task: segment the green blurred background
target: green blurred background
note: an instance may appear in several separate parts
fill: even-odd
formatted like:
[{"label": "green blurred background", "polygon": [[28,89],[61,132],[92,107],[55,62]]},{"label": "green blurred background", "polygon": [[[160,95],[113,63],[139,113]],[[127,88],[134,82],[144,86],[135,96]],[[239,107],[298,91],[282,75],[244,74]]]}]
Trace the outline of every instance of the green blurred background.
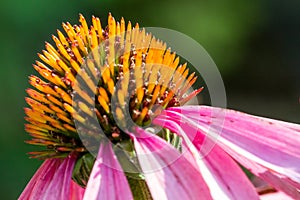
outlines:
[{"label": "green blurred background", "polygon": [[34,72],[32,65],[37,57],[37,53],[44,49],[44,41],[51,41],[51,35],[56,33],[56,29],[61,29],[61,22],[78,23],[78,13],[82,13],[90,21],[91,15],[99,16],[105,24],[108,12],[112,13],[118,21],[122,16],[134,23],[139,22],[140,26],[152,26],[170,28],[186,34],[199,42],[208,52],[216,63],[223,77],[227,92],[228,107],[256,114],[300,123],[300,107],[299,103],[300,87],[300,1],[296,0],[285,1],[275,0],[255,0],[251,1],[237,0],[211,1],[201,0],[195,1],[191,0],[177,1],[172,0],[160,1],[140,1],[132,0],[128,1],[114,0],[64,0],[60,1],[38,0],[0,1],[0,11],[1,29],[0,34],[1,46],[0,50],[1,60],[0,78],[1,88],[0,106],[1,110],[0,119],[0,162],[0,171],[1,175],[0,188],[1,199],[16,199],[39,165],[41,161],[29,159],[26,153],[35,149],[31,146],[23,143],[28,137],[24,130],[24,125],[25,89],[29,87],[27,77]]}]

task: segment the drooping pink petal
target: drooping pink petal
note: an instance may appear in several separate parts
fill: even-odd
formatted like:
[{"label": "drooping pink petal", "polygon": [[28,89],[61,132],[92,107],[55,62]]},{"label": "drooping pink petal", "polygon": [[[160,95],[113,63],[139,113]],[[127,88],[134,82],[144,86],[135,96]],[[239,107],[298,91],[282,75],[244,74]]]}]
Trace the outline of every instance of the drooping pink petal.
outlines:
[{"label": "drooping pink petal", "polygon": [[[220,199],[239,200],[239,199],[248,200],[246,199],[252,200],[259,199],[258,195],[254,187],[250,181],[245,174],[233,159],[217,145],[210,145],[213,147],[208,154],[202,157],[198,158],[191,158],[188,160],[196,159],[199,166],[199,169],[210,189],[213,199]],[[181,135],[188,133],[194,132],[193,128],[190,127],[183,123],[181,127],[177,124],[169,120],[162,120],[156,119],[154,122],[167,128]],[[195,139],[193,142],[196,145],[188,146],[185,141],[182,143],[189,148],[196,147],[201,154],[200,148],[201,146],[197,144],[198,141],[202,141],[203,134],[196,134]],[[189,140],[191,138],[187,138],[184,140]],[[197,137],[201,137],[201,139],[197,139]],[[188,152],[182,152],[188,154]]]},{"label": "drooping pink petal", "polygon": [[61,165],[59,167],[55,172],[55,174],[52,179],[50,183],[47,187],[47,188],[41,197],[41,199],[69,199],[70,195],[70,189],[72,173],[76,159],[75,155],[74,154],[70,154],[67,158],[65,158]]},{"label": "drooping pink petal", "polygon": [[[239,112],[217,108],[202,106],[185,106],[180,108],[172,108],[164,113],[179,124],[186,123],[210,137],[219,136],[218,131],[223,131],[218,140],[219,145],[239,162],[254,173],[272,184],[275,188],[280,189],[293,196],[299,196],[300,168],[300,134],[298,130],[298,125],[294,125],[290,123],[283,122],[279,122],[275,120],[267,120],[263,118],[256,117]],[[218,125],[213,122],[218,117],[219,113],[223,113],[225,117],[219,120]],[[253,169],[255,164],[256,170]],[[185,112],[185,115],[180,114]],[[260,172],[256,169],[259,168]],[[287,183],[286,186],[283,182]]]},{"label": "drooping pink petal", "polygon": [[53,158],[55,159],[48,159],[44,161],[25,188],[22,193],[19,197],[19,200],[38,199],[40,199],[41,196],[51,181],[53,176],[54,176],[55,172],[59,167],[62,162],[62,160],[61,159],[57,159]]},{"label": "drooping pink petal", "polygon": [[112,147],[110,143],[101,143],[97,158],[94,164],[84,195],[84,200],[125,200],[129,200],[133,199],[129,185],[121,167],[113,151]]},{"label": "drooping pink petal", "polygon": [[216,145],[208,155],[204,157],[203,162],[203,166],[207,166],[207,170],[201,170],[203,175],[205,173],[206,181],[210,184],[210,188],[218,188],[214,194],[215,199],[226,199],[233,200],[233,199],[237,200],[241,199],[245,200],[249,199],[250,200],[259,199],[255,190],[255,189],[245,174],[237,164],[232,159],[228,154],[223,151],[220,147]]},{"label": "drooping pink petal", "polygon": [[61,159],[47,159],[42,165],[33,177],[24,190],[19,199],[60,199],[68,199],[70,195],[70,183],[73,169],[75,161],[76,160],[75,155],[72,154],[63,160]]},{"label": "drooping pink petal", "polygon": [[174,200],[189,199],[212,199],[209,190],[200,173],[184,156],[164,140],[155,135],[148,133],[142,129],[138,129],[136,135],[131,135],[134,140],[134,144],[138,159],[146,180],[149,189],[154,200],[163,200],[170,199]]},{"label": "drooping pink petal", "polygon": [[279,190],[284,192],[295,199],[300,199],[300,184],[281,174],[279,174],[254,162],[245,158],[237,153],[231,150],[232,149],[227,149],[228,153],[236,160],[241,164],[251,171],[254,174],[258,176],[267,182],[278,190]]},{"label": "drooping pink petal", "polygon": [[73,200],[82,200],[83,198],[83,194],[84,196],[85,189],[80,186],[75,182],[72,179],[70,186],[70,198],[68,199]]}]

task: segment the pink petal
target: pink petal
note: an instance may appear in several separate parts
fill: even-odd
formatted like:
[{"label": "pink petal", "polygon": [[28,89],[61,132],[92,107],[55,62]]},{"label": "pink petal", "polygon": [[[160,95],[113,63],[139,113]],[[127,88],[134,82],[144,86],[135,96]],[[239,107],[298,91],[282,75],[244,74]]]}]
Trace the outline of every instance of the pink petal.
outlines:
[{"label": "pink petal", "polygon": [[[256,191],[254,187],[250,181],[245,174],[233,159],[218,146],[214,145],[213,149],[202,159],[198,159],[199,168],[204,178],[210,189],[213,199],[241,199],[245,200],[248,199],[250,200],[259,199]],[[194,132],[195,130],[183,123],[181,127],[174,122],[167,120],[161,120],[157,119],[154,121],[158,124],[163,124],[167,128],[182,135],[183,134]],[[201,146],[197,144],[198,141],[197,136],[202,137],[203,134],[197,134],[193,142],[197,145],[195,145],[199,151]],[[202,141],[203,138],[199,140]]]},{"label": "pink petal", "polygon": [[127,180],[119,163],[113,151],[112,147],[110,143],[101,143],[97,158],[95,162],[87,185],[84,196],[84,200],[115,200],[120,199],[124,200],[133,199]]},{"label": "pink petal", "polygon": [[83,194],[84,196],[85,189],[80,186],[75,182],[72,179],[70,186],[70,198],[68,199],[73,200],[82,200],[83,198]]},{"label": "pink petal", "polygon": [[70,184],[73,167],[76,159],[75,159],[74,155],[70,155],[63,160],[61,159],[47,159],[38,170],[26,187],[23,192],[18,199],[68,199],[70,194]]},{"label": "pink petal", "polygon": [[[214,194],[215,199],[234,199],[238,200],[241,199],[245,200],[249,199],[250,200],[259,199],[257,195],[256,191],[252,184],[245,174],[237,164],[232,159],[228,154],[223,151],[220,147],[216,145],[212,150],[203,160],[204,165],[207,166],[207,170],[212,176],[206,178],[207,182],[210,183],[210,188],[217,188],[219,187],[219,191],[216,189],[216,192],[212,191]],[[203,170],[203,174],[210,175]]]},{"label": "pink petal", "polygon": [[[221,129],[222,133],[218,139],[219,144],[223,149],[249,169],[253,168],[253,163],[261,168],[260,170],[264,169],[264,173],[251,170],[255,173],[265,179],[267,178],[274,187],[282,189],[290,194],[298,196],[299,188],[297,182],[300,182],[300,134],[298,131],[298,125],[294,125],[290,123],[282,122],[275,120],[267,120],[264,118],[257,117],[234,111],[217,108],[202,106],[188,106],[184,107],[171,109],[165,112],[167,116],[181,124],[185,122],[204,133],[208,133],[208,137],[215,137]],[[179,113],[189,113],[189,118]],[[218,117],[219,113],[223,113],[224,119]],[[243,159],[250,161],[243,163],[239,160]],[[219,120],[219,124],[214,123],[215,119]],[[287,183],[288,187],[283,184],[283,179]],[[252,165],[249,164],[251,161]]]},{"label": "pink petal", "polygon": [[[184,116],[188,116],[196,122],[201,122],[208,126],[207,127],[216,129],[215,126],[222,125],[223,130],[226,129],[226,130],[237,129],[241,132],[236,133],[252,140],[258,141],[263,144],[271,146],[286,152],[286,153],[299,156],[300,150],[299,146],[300,142],[300,125],[276,120],[259,117],[251,115],[236,111],[226,109],[216,108],[205,106],[186,106],[179,108],[171,108],[170,111],[173,110],[182,114],[188,114]],[[219,121],[215,120],[215,118],[219,118]],[[220,122],[220,124],[216,124],[216,122]],[[224,135],[225,138],[228,135]],[[220,117],[224,117],[223,119]]]},{"label": "pink petal", "polygon": [[[240,114],[240,116],[234,118],[231,116],[232,112],[231,110],[226,116],[222,129],[222,133],[219,138],[219,141],[226,146],[233,149],[237,152],[241,152],[245,156],[281,174],[283,174],[300,183],[300,142],[299,133],[283,126],[271,124],[265,121],[248,119],[247,116],[239,112],[235,112],[236,114]],[[212,112],[208,113],[207,109],[198,109],[201,114],[201,118],[191,120],[180,114],[176,116],[183,118],[192,125],[197,127],[204,132],[207,132],[212,135],[215,134],[219,127],[215,127],[210,118],[215,117],[209,115],[215,114]],[[227,110],[212,108],[212,111],[223,112]]]},{"label": "pink petal", "polygon": [[61,159],[48,159],[43,162],[43,163],[31,179],[30,181],[25,188],[19,198],[19,200],[38,199],[40,199],[41,196],[51,181],[53,176],[54,176],[55,172],[58,168],[62,161]]},{"label": "pink petal", "polygon": [[229,149],[227,149],[228,153],[234,158],[241,164],[251,171],[254,174],[258,176],[270,184],[278,190],[280,190],[284,192],[295,199],[300,199],[300,184],[296,182],[293,181],[285,176],[282,175],[268,169],[252,161],[248,160],[241,156],[237,153]]},{"label": "pink petal", "polygon": [[138,129],[138,135],[131,135],[134,140],[134,144],[138,159],[145,177],[149,189],[154,200],[159,200],[170,199],[175,200],[180,199],[213,199],[210,195],[209,190],[198,170],[186,159],[184,155],[180,153],[168,143],[157,136],[148,133],[142,129]]},{"label": "pink petal", "polygon": [[275,193],[270,193],[262,195],[260,197],[261,200],[292,200],[294,199],[288,196],[284,193],[280,192],[273,192]]},{"label": "pink petal", "polygon": [[75,155],[73,153],[66,158],[65,158],[63,162],[55,172],[55,174],[52,179],[50,183],[44,193],[41,197],[41,199],[68,199],[70,196],[70,189],[72,173],[76,159]]}]

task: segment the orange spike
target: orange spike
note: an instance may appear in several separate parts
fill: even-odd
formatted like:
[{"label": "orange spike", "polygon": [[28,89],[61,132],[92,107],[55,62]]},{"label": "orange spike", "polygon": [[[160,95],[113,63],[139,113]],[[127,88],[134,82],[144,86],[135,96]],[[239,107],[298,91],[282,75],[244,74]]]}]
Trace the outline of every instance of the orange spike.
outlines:
[{"label": "orange spike", "polygon": [[102,80],[103,78],[104,83],[107,83],[110,78],[110,71],[108,67],[103,67],[101,70]]},{"label": "orange spike", "polygon": [[89,35],[89,31],[87,23],[85,19],[81,13],[79,16],[79,20],[83,28],[85,35],[82,36],[88,36]]},{"label": "orange spike", "polygon": [[108,20],[109,35],[110,38],[113,38],[115,36],[116,32],[116,24],[115,20],[112,16],[111,13],[109,13]]},{"label": "orange spike", "polygon": [[69,46],[69,44],[66,39],[65,37],[60,30],[57,30],[58,36],[62,44],[66,46]]},{"label": "orange spike", "polygon": [[111,94],[115,93],[114,92],[114,81],[110,78],[107,83],[108,89]]},{"label": "orange spike", "polygon": [[57,64],[63,69],[65,73],[68,72],[70,72],[70,68],[67,66],[65,62],[60,59],[59,59],[55,61],[57,62]]},{"label": "orange spike", "polygon": [[66,51],[65,47],[61,44],[57,46],[62,56],[64,56],[64,58],[66,58],[68,60],[72,59],[71,58],[71,57],[67,51]]},{"label": "orange spike", "polygon": [[103,38],[102,29],[101,22],[99,18],[95,18],[94,16],[93,20],[94,18],[93,23],[93,25],[97,31],[98,35],[98,36],[100,39],[99,43],[100,42],[105,38]]},{"label": "orange spike", "polygon": [[[80,53],[78,49],[74,43],[72,43],[71,49],[72,47],[72,52],[73,52],[77,60],[80,64],[82,64],[84,59],[82,58]],[[71,59],[71,63],[72,65],[72,60],[74,59]]]},{"label": "orange spike", "polygon": [[43,113],[44,112],[46,112],[52,114],[56,113],[54,111],[50,109],[46,106],[42,104],[37,101],[33,100],[34,99],[28,98],[26,97],[25,99],[28,104],[35,110],[37,110]]},{"label": "orange spike", "polygon": [[32,124],[25,124],[25,129],[32,129],[43,132],[48,132],[48,129],[46,129],[42,127],[37,126]]},{"label": "orange spike", "polygon": [[123,17],[121,19],[120,27],[120,31],[121,33],[125,32],[125,21]]},{"label": "orange spike", "polygon": [[82,102],[78,102],[78,105],[81,110],[85,113],[92,117],[93,117],[93,113],[89,107],[84,103]]},{"label": "orange spike", "polygon": [[[99,30],[97,23],[97,19],[93,14],[92,18],[92,22],[93,26],[94,27],[96,31],[100,31]],[[101,28],[100,30],[102,31]]]},{"label": "orange spike", "polygon": [[38,78],[34,76],[30,76],[29,81],[30,84],[37,89],[42,92],[46,94],[51,94],[57,97],[59,96],[48,84],[42,81]]},{"label": "orange spike", "polygon": [[70,63],[72,67],[76,72],[77,74],[80,69],[80,66],[78,64],[75,60],[71,58],[70,61]]},{"label": "orange spike", "polygon": [[144,90],[141,86],[140,88],[138,88],[136,93],[138,102],[137,103],[138,106],[142,101],[144,96]]},{"label": "orange spike", "polygon": [[149,108],[148,107],[144,107],[142,110],[142,111],[139,116],[137,120],[137,123],[140,124],[142,123],[145,117],[148,113]]},{"label": "orange spike", "polygon": [[74,127],[69,125],[70,124],[63,124],[63,127],[70,131],[75,132],[73,133],[77,133],[77,131]]},{"label": "orange spike", "polygon": [[105,101],[108,102],[109,102],[109,98],[107,94],[105,89],[101,87],[99,87],[99,97],[100,95],[103,99],[104,98]]},{"label": "orange spike", "polygon": [[193,76],[195,76],[195,72],[193,72],[193,73],[189,75],[188,79],[186,80],[184,85],[181,89],[179,96],[181,96],[185,93],[186,93],[187,90],[194,84],[197,79],[198,78]]},{"label": "orange spike", "polygon": [[88,53],[87,49],[85,45],[85,41],[80,37],[82,35],[78,34],[77,33],[76,38],[77,44],[80,50],[83,54],[83,56],[89,55],[88,54]]},{"label": "orange spike", "polygon": [[72,125],[74,124],[73,121],[64,115],[60,113],[58,113],[56,114],[58,118]]},{"label": "orange spike", "polygon": [[56,130],[52,127],[48,125],[43,122],[40,122],[33,119],[29,117],[24,117],[26,118],[24,119],[33,125],[37,126],[38,127],[42,128],[46,130],[53,131],[54,131]]},{"label": "orange spike", "polygon": [[73,118],[83,124],[87,121],[81,116],[77,113],[73,113],[72,116]]},{"label": "orange spike", "polygon": [[119,36],[120,36],[121,31],[120,28],[120,24],[121,23],[117,22],[116,29],[116,35]]},{"label": "orange spike", "polygon": [[48,52],[56,59],[60,58],[59,57],[59,53],[57,51],[50,43],[46,42],[45,47]]},{"label": "orange spike", "polygon": [[[53,103],[59,106],[59,107],[63,107],[63,103],[51,95],[49,94],[46,95],[46,96],[48,100],[49,100]],[[47,104],[52,104],[50,102]]]},{"label": "orange spike", "polygon": [[72,85],[73,87],[73,83],[74,84],[76,80],[74,76],[71,72],[66,72],[65,75],[66,82],[68,82],[68,85]]},{"label": "orange spike", "polygon": [[56,86],[54,88],[55,90],[60,96],[64,101],[70,104],[72,104],[72,99],[70,95],[60,88]]},{"label": "orange spike", "polygon": [[100,97],[102,96],[98,96],[98,101],[103,108],[106,112],[107,113],[111,112],[110,111],[109,107],[106,101],[102,98]]},{"label": "orange spike", "polygon": [[67,132],[67,130],[62,126],[60,122],[50,122],[51,125],[56,128],[64,132]]},{"label": "orange spike", "polygon": [[160,94],[160,85],[157,85],[155,88],[154,92],[153,93],[153,94],[149,107],[152,107],[153,103],[154,104],[157,99],[159,94]]},{"label": "orange spike", "polygon": [[46,123],[46,121],[42,116],[41,117],[42,113],[40,113],[31,109],[27,108],[24,108],[25,114],[29,117],[38,122],[42,123]]},{"label": "orange spike", "polygon": [[125,99],[124,101],[125,96],[124,92],[120,90],[118,90],[118,100],[121,107],[124,107],[125,103]]},{"label": "orange spike", "polygon": [[79,33],[76,35],[79,35],[85,47],[86,48],[90,47],[89,43],[90,45],[89,35],[86,35],[86,34],[82,26],[80,26],[76,28],[79,30],[77,32]]},{"label": "orange spike", "polygon": [[76,35],[76,34],[71,24],[67,22],[66,24],[64,23],[62,23],[63,28],[67,34],[69,38],[69,39],[74,40],[74,39]]},{"label": "orange spike", "polygon": [[67,113],[61,109],[61,108],[56,106],[52,104],[48,106],[51,108],[54,112],[55,110],[55,113],[60,113],[64,115],[67,115]]},{"label": "orange spike", "polygon": [[63,105],[66,110],[71,114],[75,113],[76,112],[74,108],[72,108],[74,107],[66,103],[63,104]]},{"label": "orange spike", "polygon": [[97,37],[95,28],[92,26],[90,30],[91,40],[91,45],[92,49],[94,49],[98,47],[98,38]]},{"label": "orange spike", "polygon": [[84,91],[77,85],[75,85],[73,89],[75,90],[73,91],[76,91],[79,95],[80,96],[88,103],[91,105],[94,105],[94,100]]},{"label": "orange spike", "polygon": [[122,47],[124,45],[124,41],[125,31],[126,30],[125,27],[125,22],[123,17],[121,18],[120,27],[120,46]]},{"label": "orange spike", "polygon": [[98,78],[96,68],[94,62],[90,59],[89,59],[86,61],[86,65],[93,76],[97,81],[97,79]]},{"label": "orange spike", "polygon": [[47,103],[45,104],[50,104],[50,103],[45,97],[45,95],[40,93],[35,90],[31,89],[27,89],[26,91],[30,97],[40,102]]},{"label": "orange spike", "polygon": [[95,84],[92,79],[91,79],[87,73],[84,69],[82,69],[79,74],[81,77],[85,82],[93,93],[97,92],[96,91],[96,87],[97,88]]},{"label": "orange spike", "polygon": [[43,51],[43,52],[45,56],[41,55],[43,54],[38,54],[38,55],[40,58],[42,60],[47,64],[52,67],[52,68],[56,70],[60,73],[63,74],[64,72],[60,66],[56,63],[56,58],[54,58],[51,54],[46,51]]},{"label": "orange spike", "polygon": [[196,94],[198,94],[205,88],[203,87],[202,87],[198,89],[189,94],[187,97],[183,98],[180,102],[181,105],[183,105],[193,98],[194,97],[198,95]]},{"label": "orange spike", "polygon": [[123,124],[124,124],[126,123],[122,120],[124,120],[124,115],[122,109],[121,110],[118,106],[116,109],[116,115],[118,119],[122,122],[124,122]]}]

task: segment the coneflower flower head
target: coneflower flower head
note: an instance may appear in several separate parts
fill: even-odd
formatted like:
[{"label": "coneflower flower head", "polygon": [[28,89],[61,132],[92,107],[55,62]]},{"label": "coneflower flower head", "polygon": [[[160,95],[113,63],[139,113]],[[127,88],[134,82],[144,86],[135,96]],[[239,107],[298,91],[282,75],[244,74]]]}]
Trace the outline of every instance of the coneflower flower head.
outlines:
[{"label": "coneflower flower head", "polygon": [[[157,39],[143,29],[140,29],[137,23],[133,28],[130,22],[126,25],[123,17],[119,23],[109,14],[107,27],[103,29],[99,18],[92,17],[92,25],[89,29],[87,23],[81,14],[79,20],[81,24],[73,26],[68,23],[62,23],[67,36],[57,29],[57,36],[52,36],[56,47],[46,42],[45,49],[37,55],[43,61],[37,61],[33,66],[43,78],[31,75],[28,82],[36,89],[27,89],[29,96],[26,101],[32,108],[25,108],[26,120],[30,123],[25,125],[27,131],[33,138],[26,142],[30,144],[45,146],[45,150],[30,153],[31,157],[43,159],[52,158],[65,158],[72,152],[77,152],[77,161],[73,173],[73,179],[85,188],[95,158],[90,154],[94,152],[97,156],[100,141],[106,139],[133,153],[132,140],[127,132],[135,132],[134,127],[138,125],[143,127],[149,125],[152,119],[165,108],[182,105],[199,93],[202,89],[196,91],[187,96],[186,93],[197,78],[194,72],[190,74],[186,64],[179,65],[179,57],[167,47],[165,43]],[[173,134],[167,129],[159,130],[159,135],[166,138],[179,148],[179,138]]]},{"label": "coneflower flower head", "polygon": [[[41,60],[33,65],[40,77],[32,75],[28,79],[34,89],[28,89],[26,101],[31,107],[25,109],[27,123],[24,128],[33,138],[26,143],[43,146],[44,150],[29,153],[31,157],[46,160],[22,193],[19,199],[42,199],[46,198],[71,199],[192,199],[233,198],[258,199],[256,191],[232,157],[252,171],[280,189],[294,197],[299,197],[299,171],[293,167],[300,166],[295,162],[300,160],[294,146],[285,151],[279,149],[279,158],[290,161],[291,169],[286,171],[276,165],[277,161],[265,157],[276,150],[269,150],[272,140],[264,142],[255,140],[255,134],[263,133],[262,139],[270,133],[279,140],[278,147],[282,147],[284,142],[290,143],[289,137],[285,141],[283,136],[277,136],[275,132],[287,132],[293,136],[299,136],[300,129],[298,125],[257,117],[205,106],[193,107],[183,105],[202,91],[202,88],[189,92],[197,78],[195,74],[190,72],[186,64],[180,64],[180,58],[167,45],[142,29],[137,24],[133,27],[130,21],[126,24],[123,18],[118,23],[109,13],[108,24],[104,29],[99,18],[92,17],[92,26],[88,27],[87,23],[83,16],[79,17],[80,25],[73,26],[69,23],[63,23],[64,34],[58,30],[56,36],[52,36],[55,46],[46,42],[45,49],[38,55]],[[252,147],[261,151],[265,147],[267,154],[256,155]],[[221,131],[225,134],[215,146],[216,141]],[[287,179],[287,185],[283,185],[279,174]],[[221,162],[225,163],[226,174],[222,172]],[[237,177],[231,178],[230,170]],[[276,124],[275,128],[266,124]],[[265,176],[264,169],[270,174]],[[246,139],[242,134],[250,135]]]}]

